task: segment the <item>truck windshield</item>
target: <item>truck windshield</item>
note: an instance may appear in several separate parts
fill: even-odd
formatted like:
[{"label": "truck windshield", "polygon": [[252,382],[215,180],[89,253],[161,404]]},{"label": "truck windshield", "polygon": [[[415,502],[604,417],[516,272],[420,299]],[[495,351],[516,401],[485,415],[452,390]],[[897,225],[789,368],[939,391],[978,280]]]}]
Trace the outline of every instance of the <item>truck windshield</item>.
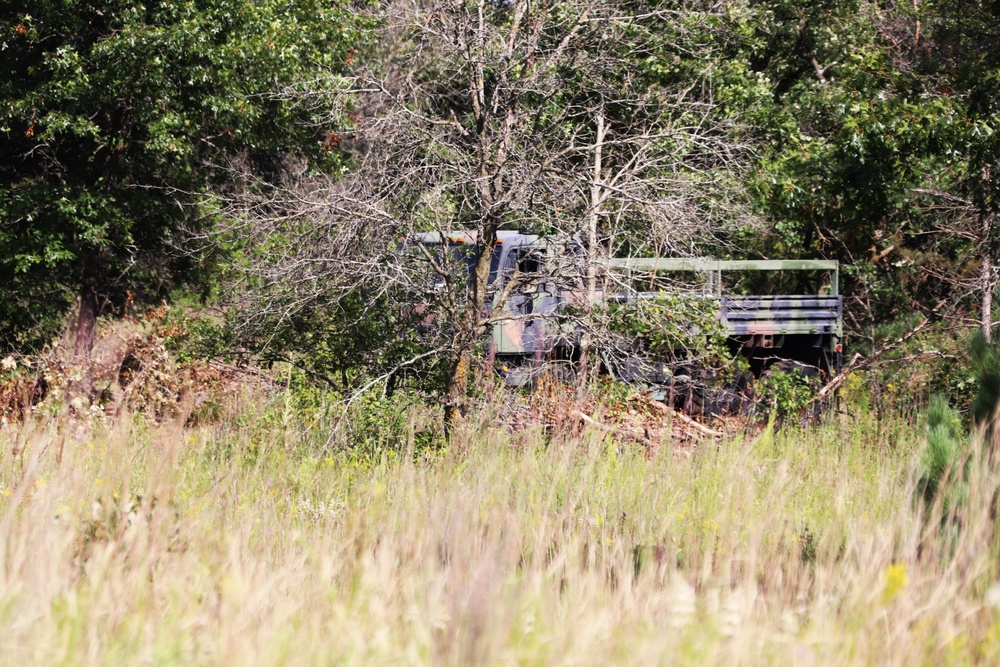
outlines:
[{"label": "truck windshield", "polygon": [[[464,264],[470,277],[475,268],[476,258],[474,246],[463,244],[451,244],[450,249],[452,259],[457,267]],[[502,251],[502,244],[497,244],[493,252],[491,259],[488,283],[491,286],[495,281],[499,268]]]},{"label": "truck windshield", "polygon": [[491,260],[489,277],[488,280],[488,285],[491,285],[495,282],[499,269],[502,251],[502,245],[496,243]]}]

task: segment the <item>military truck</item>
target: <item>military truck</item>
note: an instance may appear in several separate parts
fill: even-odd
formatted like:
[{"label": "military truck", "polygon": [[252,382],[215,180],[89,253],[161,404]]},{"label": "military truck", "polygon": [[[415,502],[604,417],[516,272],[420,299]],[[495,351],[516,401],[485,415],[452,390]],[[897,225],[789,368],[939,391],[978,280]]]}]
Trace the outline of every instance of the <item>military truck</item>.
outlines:
[{"label": "military truck", "polygon": [[[650,298],[666,289],[677,289],[690,298],[709,299],[718,304],[718,316],[734,351],[747,357],[756,376],[776,361],[789,360],[815,367],[827,374],[835,373],[841,363],[843,305],[839,292],[839,262],[827,260],[718,260],[707,258],[654,258],[648,257],[604,258],[597,263],[596,291],[589,297],[584,270],[586,251],[577,238],[547,238],[529,233],[502,231],[498,235],[489,275],[491,299],[487,306],[491,318],[489,354],[516,384],[522,380],[525,362],[576,358],[581,334],[560,315],[586,305],[589,298],[604,304]],[[750,294],[727,278],[732,275],[761,274],[773,276],[794,273],[812,274],[813,293]],[[474,232],[418,233],[413,241],[429,249],[448,249],[462,266],[471,261],[476,239]],[[795,285],[809,284],[801,279]]]}]

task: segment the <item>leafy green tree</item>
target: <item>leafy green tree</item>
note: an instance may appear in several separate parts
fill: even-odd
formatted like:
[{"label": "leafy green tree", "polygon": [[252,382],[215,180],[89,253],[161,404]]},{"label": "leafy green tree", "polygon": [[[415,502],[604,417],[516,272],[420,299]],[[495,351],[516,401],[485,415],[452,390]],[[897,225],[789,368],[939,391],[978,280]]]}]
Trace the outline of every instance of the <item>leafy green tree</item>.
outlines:
[{"label": "leafy green tree", "polygon": [[265,173],[278,171],[288,155],[303,154],[335,166],[338,157],[325,139],[331,130],[311,122],[311,110],[292,104],[282,92],[308,81],[310,86],[332,86],[364,36],[345,4],[308,0],[183,0],[168,3],[121,0],[75,3],[41,0],[29,4],[0,1],[0,52],[5,63],[0,75],[0,345],[6,348],[36,346],[53,334],[75,302],[80,305],[75,327],[77,355],[88,355],[98,314],[119,312],[130,303],[157,302],[179,285],[204,290],[213,255],[201,250],[200,235],[212,224],[213,211],[203,194],[224,175],[233,160],[240,160]]},{"label": "leafy green tree", "polygon": [[937,207],[928,206],[919,191],[953,168],[956,111],[953,100],[938,93],[939,87],[925,75],[929,28],[913,8],[854,0],[826,0],[816,3],[793,0],[763,0],[730,17],[723,33],[728,60],[743,72],[725,92],[725,102],[745,120],[759,140],[760,159],[751,179],[761,209],[771,221],[770,234],[747,240],[750,250],[765,256],[830,257],[842,260],[853,333],[870,332],[873,325],[912,317],[915,310],[932,316],[942,302],[969,308],[958,278],[968,270],[968,235],[943,233],[948,227]]},{"label": "leafy green tree", "polygon": [[724,33],[730,61],[749,69],[767,87],[768,95],[749,95],[754,86],[734,85],[725,96],[760,137],[761,157],[754,181],[761,206],[772,220],[772,234],[756,243],[757,252],[793,256],[833,256],[845,262],[846,292],[855,298],[851,315],[864,327],[907,318],[916,310],[960,322],[975,309],[984,335],[990,335],[997,262],[996,216],[998,211],[996,165],[1000,157],[996,138],[1000,10],[996,3],[961,0],[911,4],[874,3],[863,0],[763,0],[731,15]]},{"label": "leafy green tree", "polygon": [[925,191],[936,199],[959,205],[950,207],[960,224],[950,226],[953,232],[963,233],[973,240],[968,258],[979,263],[979,274],[975,290],[980,295],[979,324],[986,343],[991,340],[994,323],[992,314],[997,286],[997,272],[1000,261],[1000,231],[997,218],[1000,213],[1000,175],[996,172],[1000,159],[1000,10],[1000,3],[963,0],[946,0],[932,6],[924,17],[928,25],[928,47],[922,62],[921,76],[929,95],[947,106],[952,112],[943,132],[941,171],[934,184],[938,187]]}]

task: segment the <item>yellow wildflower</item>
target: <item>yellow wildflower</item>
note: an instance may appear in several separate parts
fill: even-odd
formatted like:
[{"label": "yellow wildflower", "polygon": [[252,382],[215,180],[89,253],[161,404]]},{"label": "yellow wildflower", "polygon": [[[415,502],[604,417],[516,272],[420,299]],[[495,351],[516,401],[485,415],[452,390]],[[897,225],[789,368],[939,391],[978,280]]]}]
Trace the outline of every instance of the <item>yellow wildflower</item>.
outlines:
[{"label": "yellow wildflower", "polygon": [[885,575],[885,584],[883,592],[883,602],[887,604],[891,603],[908,584],[907,572],[905,563],[896,563],[889,566]]}]

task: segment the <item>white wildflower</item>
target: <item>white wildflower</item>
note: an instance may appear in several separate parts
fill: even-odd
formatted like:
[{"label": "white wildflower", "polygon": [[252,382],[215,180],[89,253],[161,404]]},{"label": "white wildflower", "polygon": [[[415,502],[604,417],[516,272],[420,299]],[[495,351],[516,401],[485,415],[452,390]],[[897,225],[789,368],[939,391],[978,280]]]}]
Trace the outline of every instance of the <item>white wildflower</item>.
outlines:
[{"label": "white wildflower", "polygon": [[987,590],[984,596],[984,603],[989,607],[996,610],[1000,610],[1000,582],[996,583],[993,583]]}]

